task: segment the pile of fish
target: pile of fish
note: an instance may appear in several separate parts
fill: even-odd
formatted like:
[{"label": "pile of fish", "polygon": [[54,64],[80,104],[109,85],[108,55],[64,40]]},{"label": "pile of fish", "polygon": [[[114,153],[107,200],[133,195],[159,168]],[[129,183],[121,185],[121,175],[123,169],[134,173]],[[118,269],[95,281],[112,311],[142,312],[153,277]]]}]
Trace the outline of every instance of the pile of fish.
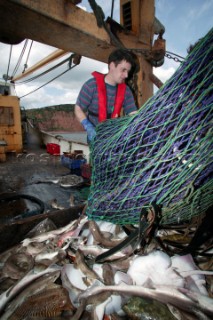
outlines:
[{"label": "pile of fish", "polygon": [[122,242],[128,236],[122,227],[108,222],[96,221],[91,221],[82,213],[80,217],[61,228],[57,229],[50,219],[46,219],[36,226],[21,243],[0,254],[0,320],[49,319],[93,319],[97,320],[142,319],[213,319],[212,279],[213,271],[206,270],[206,266],[213,267],[208,262],[202,262],[202,270],[195,262],[191,254],[169,254],[161,247],[157,245],[154,238],[142,248],[136,250],[132,244],[112,253],[99,263],[97,257]]}]

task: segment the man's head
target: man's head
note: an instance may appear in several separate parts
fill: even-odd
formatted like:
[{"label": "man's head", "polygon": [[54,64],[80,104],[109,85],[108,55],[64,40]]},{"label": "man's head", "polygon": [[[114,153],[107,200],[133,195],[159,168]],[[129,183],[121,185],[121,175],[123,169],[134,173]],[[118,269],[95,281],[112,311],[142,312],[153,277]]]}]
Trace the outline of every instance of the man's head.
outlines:
[{"label": "man's head", "polygon": [[124,60],[129,63],[133,67],[135,65],[135,61],[132,54],[126,49],[116,49],[109,55],[108,60],[108,64],[112,63],[113,61],[116,66]]},{"label": "man's head", "polygon": [[108,60],[109,72],[108,74],[113,83],[116,84],[122,83],[127,79],[130,72],[134,67],[135,69],[135,61],[132,54],[127,50],[125,49],[117,49],[110,54]]}]

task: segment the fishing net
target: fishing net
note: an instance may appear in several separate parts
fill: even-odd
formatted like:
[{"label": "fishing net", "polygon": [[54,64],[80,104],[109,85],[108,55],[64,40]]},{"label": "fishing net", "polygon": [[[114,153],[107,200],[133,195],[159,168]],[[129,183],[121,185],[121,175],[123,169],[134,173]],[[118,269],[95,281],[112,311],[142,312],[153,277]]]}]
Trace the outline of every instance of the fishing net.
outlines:
[{"label": "fishing net", "polygon": [[88,201],[87,214],[89,219],[98,220],[103,220],[118,224],[138,224],[142,208],[148,208],[154,202],[162,207],[162,217],[161,224],[171,224],[190,220],[194,216],[202,214],[213,204],[212,189],[212,171],[213,167],[212,156],[212,116],[213,66],[212,62],[213,52],[212,40],[213,36],[213,28],[205,37],[201,39],[175,73],[154,96],[147,101],[140,109],[136,115],[105,121],[97,126],[97,135],[91,147],[92,175],[92,182]]}]

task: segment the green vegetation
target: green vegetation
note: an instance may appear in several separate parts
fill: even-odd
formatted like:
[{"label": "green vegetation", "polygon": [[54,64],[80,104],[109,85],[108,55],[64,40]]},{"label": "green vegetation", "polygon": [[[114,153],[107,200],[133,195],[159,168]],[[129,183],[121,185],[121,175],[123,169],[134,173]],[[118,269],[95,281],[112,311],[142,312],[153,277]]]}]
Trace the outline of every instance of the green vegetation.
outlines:
[{"label": "green vegetation", "polygon": [[47,106],[47,107],[31,109],[25,109],[26,113],[28,118],[33,119],[38,117],[38,115],[45,115],[45,114],[49,116],[51,114],[52,114],[57,111],[61,111],[71,113],[69,112],[74,112],[74,104],[65,104],[63,105]]}]

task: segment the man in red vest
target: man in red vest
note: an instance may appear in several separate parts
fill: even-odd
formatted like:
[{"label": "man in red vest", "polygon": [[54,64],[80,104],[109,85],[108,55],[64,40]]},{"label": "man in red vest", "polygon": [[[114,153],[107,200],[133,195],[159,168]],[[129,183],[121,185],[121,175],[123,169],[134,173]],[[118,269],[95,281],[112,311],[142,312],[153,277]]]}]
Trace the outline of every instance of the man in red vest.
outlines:
[{"label": "man in red vest", "polygon": [[135,66],[135,61],[131,53],[125,49],[117,49],[111,53],[108,59],[108,74],[103,74],[96,72],[92,73],[93,77],[85,82],[80,91],[75,107],[75,115],[86,131],[87,131],[88,143],[95,137],[95,127],[98,123],[107,120],[105,119],[120,117],[122,107],[125,115],[131,115],[137,112],[137,108],[134,99],[133,95],[130,89],[125,83],[125,81],[128,77],[130,72]]}]

